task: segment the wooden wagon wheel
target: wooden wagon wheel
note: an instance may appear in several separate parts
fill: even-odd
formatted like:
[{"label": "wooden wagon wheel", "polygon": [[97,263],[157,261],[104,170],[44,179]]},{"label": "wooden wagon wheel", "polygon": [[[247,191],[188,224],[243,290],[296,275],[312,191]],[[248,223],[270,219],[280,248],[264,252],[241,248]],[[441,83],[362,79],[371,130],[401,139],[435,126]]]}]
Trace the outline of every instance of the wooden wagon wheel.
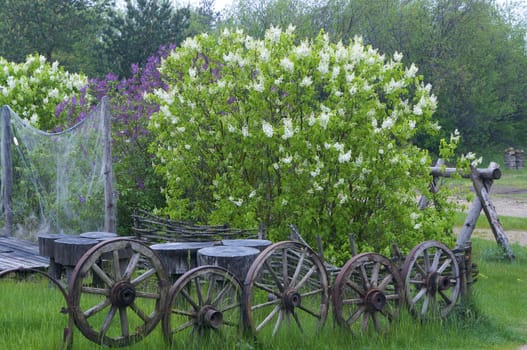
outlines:
[{"label": "wooden wagon wheel", "polygon": [[[19,275],[34,274],[38,274],[43,276],[52,284],[58,289],[63,297],[67,305],[67,307],[60,310],[61,313],[68,313],[64,310],[69,310],[68,299],[67,293],[65,289],[61,284],[60,280],[56,279],[50,274],[38,269],[32,268],[28,268],[20,267],[7,270],[0,271],[0,279],[11,275],[12,274]],[[71,315],[69,315],[68,320],[68,326],[64,328],[63,339],[63,349],[70,349],[72,344],[73,322]]]},{"label": "wooden wagon wheel", "polygon": [[242,288],[241,284],[232,273],[222,267],[214,266],[201,266],[188,271],[178,279],[170,289],[167,308],[163,320],[163,333],[168,343],[172,343],[175,336],[181,336],[182,339],[193,340],[198,338],[202,341],[208,334],[218,335],[224,338],[232,336],[234,340],[239,337],[241,328],[241,308]]},{"label": "wooden wagon wheel", "polygon": [[160,320],[166,307],[168,291],[168,279],[160,261],[155,253],[148,247],[140,242],[129,239],[116,238],[99,243],[83,255],[73,271],[69,285],[69,298],[71,310],[75,323],[84,336],[96,343],[114,347],[126,346],[140,340],[151,332]]},{"label": "wooden wagon wheel", "polygon": [[398,314],[400,306],[404,300],[403,282],[397,269],[386,257],[376,253],[362,253],[350,259],[343,267],[335,279],[332,295],[333,308],[337,323],[356,333],[366,331],[371,327],[378,332],[386,331],[390,323]]},{"label": "wooden wagon wheel", "polygon": [[454,306],[460,293],[461,285],[460,270],[455,256],[451,250],[446,247],[443,243],[436,241],[425,241],[414,247],[407,257],[403,266],[402,275],[404,280],[406,299],[407,304],[411,312],[420,319],[424,319],[443,318],[447,316]]},{"label": "wooden wagon wheel", "polygon": [[265,330],[274,336],[283,324],[293,324],[302,330],[304,324],[309,325],[314,323],[318,326],[322,326],[327,316],[329,301],[328,280],[326,271],[320,258],[308,247],[298,242],[284,241],[269,246],[258,256],[249,269],[244,284],[243,304],[242,306],[245,324],[255,335]]}]

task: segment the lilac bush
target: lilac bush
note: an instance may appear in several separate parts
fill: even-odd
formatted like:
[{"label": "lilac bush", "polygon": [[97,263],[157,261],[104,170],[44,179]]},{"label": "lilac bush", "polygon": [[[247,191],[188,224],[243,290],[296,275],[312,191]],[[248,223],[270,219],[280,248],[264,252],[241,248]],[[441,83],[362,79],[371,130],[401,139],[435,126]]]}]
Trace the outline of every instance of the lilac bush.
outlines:
[{"label": "lilac bush", "polygon": [[148,210],[164,206],[164,198],[161,193],[161,178],[155,175],[151,165],[153,156],[148,150],[152,138],[147,126],[151,115],[159,110],[159,105],[150,101],[145,101],[145,95],[157,89],[166,89],[166,85],[162,81],[157,67],[160,63],[175,46],[169,45],[160,48],[157,53],[149,58],[143,67],[131,65],[132,77],[125,79],[120,79],[117,75],[110,73],[103,79],[91,79],[87,85],[81,91],[80,97],[63,101],[56,109],[56,115],[59,120],[67,120],[58,129],[71,126],[83,119],[89,111],[101,101],[104,96],[108,96],[110,100],[110,108],[112,115],[112,149],[114,173],[116,177],[119,200],[118,211],[118,231],[129,235],[132,211],[137,208]]}]

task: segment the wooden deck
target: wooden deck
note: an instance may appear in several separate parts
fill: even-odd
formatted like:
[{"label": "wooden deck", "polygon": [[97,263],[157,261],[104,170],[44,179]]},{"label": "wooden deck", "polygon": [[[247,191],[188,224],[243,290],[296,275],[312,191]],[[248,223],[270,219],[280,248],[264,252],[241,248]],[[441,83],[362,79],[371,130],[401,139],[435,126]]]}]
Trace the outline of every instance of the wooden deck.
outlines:
[{"label": "wooden deck", "polygon": [[39,244],[11,237],[6,237],[0,236],[0,271],[17,268],[25,268],[44,269],[49,267],[49,258],[45,257],[39,255],[39,250],[38,245]]}]

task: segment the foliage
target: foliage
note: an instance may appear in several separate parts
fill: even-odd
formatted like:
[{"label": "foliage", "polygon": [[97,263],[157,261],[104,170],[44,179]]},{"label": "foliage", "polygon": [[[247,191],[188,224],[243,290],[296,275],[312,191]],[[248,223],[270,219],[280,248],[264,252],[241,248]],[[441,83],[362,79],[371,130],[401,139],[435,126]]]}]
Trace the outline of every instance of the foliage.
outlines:
[{"label": "foliage", "polygon": [[166,178],[167,212],[171,217],[213,223],[229,222],[238,227],[256,227],[262,222],[273,239],[285,239],[290,222],[296,224],[302,234],[312,241],[319,234],[329,249],[344,255],[348,233],[354,233],[362,251],[386,251],[395,240],[404,250],[427,238],[449,240],[448,232],[451,228],[452,206],[445,202],[446,192],[438,193],[434,199],[440,206],[419,212],[416,207],[416,194],[428,192],[430,159],[427,152],[411,143],[417,132],[435,134],[439,128],[432,115],[437,103],[428,86],[423,83],[414,64],[404,69],[399,52],[388,59],[356,38],[349,46],[331,43],[324,33],[313,40],[296,44],[292,26],[285,31],[271,26],[263,40],[256,40],[240,31],[232,32],[226,30],[217,38],[205,34],[188,39],[163,62],[160,69],[169,84],[169,90],[157,90],[153,97],[160,103],[160,112],[152,115],[150,127],[157,137],[152,147],[159,159],[155,169]]},{"label": "foliage", "polygon": [[0,57],[0,105],[8,105],[21,117],[29,121],[33,127],[43,130],[50,130],[64,122],[63,115],[54,116],[55,106],[67,97],[75,100],[88,80],[83,75],[69,73],[59,66],[58,62],[48,63],[45,57],[35,54],[27,57],[25,62],[18,64]]},{"label": "foliage", "polygon": [[148,57],[154,54],[159,47],[171,43],[179,44],[183,39],[186,29],[189,25],[190,9],[186,8],[175,9],[169,0],[125,0],[126,7],[124,11],[117,9],[111,12],[107,27],[102,37],[103,45],[102,51],[107,65],[107,70],[115,73],[121,77],[128,77],[134,73],[129,70],[132,64],[144,65]]},{"label": "foliage", "polygon": [[38,53],[46,57],[47,61],[60,61],[61,65],[69,71],[76,72],[82,71],[89,75],[97,70],[97,61],[92,58],[93,49],[100,35],[101,22],[105,19],[106,14],[113,2],[109,0],[3,0],[0,9],[0,51],[5,58],[17,62],[22,62],[28,54]]}]

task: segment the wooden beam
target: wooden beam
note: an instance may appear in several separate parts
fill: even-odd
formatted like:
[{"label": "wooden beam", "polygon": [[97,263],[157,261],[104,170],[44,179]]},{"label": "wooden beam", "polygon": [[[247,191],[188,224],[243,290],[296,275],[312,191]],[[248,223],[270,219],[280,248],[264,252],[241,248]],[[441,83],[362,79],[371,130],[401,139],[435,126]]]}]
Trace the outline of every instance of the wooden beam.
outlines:
[{"label": "wooden beam", "polygon": [[476,168],[472,166],[470,179],[473,181],[474,188],[488,220],[490,226],[497,242],[504,250],[510,260],[514,260],[515,257],[510,247],[508,239],[503,229],[494,206],[490,198],[485,182],[489,182],[489,188],[492,181],[493,180],[481,178]]},{"label": "wooden beam", "polygon": [[[456,246],[457,249],[464,249],[467,245],[475,228],[481,211],[483,207],[478,195],[474,199],[465,219],[462,229],[457,239]],[[499,166],[496,162],[491,162],[487,169],[476,169],[478,177],[479,178],[481,174],[498,174],[497,169],[499,170]],[[487,193],[490,193],[490,189],[494,180],[488,178],[482,183],[485,187]],[[499,173],[501,177],[501,172],[499,172]]]},{"label": "wooden beam", "polygon": [[[457,174],[464,178],[470,178],[472,174],[466,174],[455,168],[448,168],[437,166],[433,166],[431,169],[430,174],[434,176],[443,177],[451,177],[455,174]],[[495,180],[501,178],[502,173],[499,167],[495,166],[490,166],[486,169],[480,168],[475,169],[479,177],[483,179],[488,179]],[[491,162],[492,165],[497,163]]]},{"label": "wooden beam", "polygon": [[101,112],[104,123],[104,154],[103,161],[105,188],[104,194],[105,196],[105,222],[104,226],[106,232],[116,232],[116,208],[113,195],[113,174],[111,150],[111,115],[109,111],[108,98],[106,95],[102,100],[101,107]]},{"label": "wooden beam", "polygon": [[7,236],[12,236],[13,226],[12,195],[12,188],[13,178],[12,167],[11,148],[12,136],[11,127],[10,110],[8,106],[3,106],[1,110],[2,143],[1,150],[1,158],[2,176],[1,181],[3,182],[2,187],[2,192],[3,202],[2,204],[5,216],[5,229],[4,234]]}]

